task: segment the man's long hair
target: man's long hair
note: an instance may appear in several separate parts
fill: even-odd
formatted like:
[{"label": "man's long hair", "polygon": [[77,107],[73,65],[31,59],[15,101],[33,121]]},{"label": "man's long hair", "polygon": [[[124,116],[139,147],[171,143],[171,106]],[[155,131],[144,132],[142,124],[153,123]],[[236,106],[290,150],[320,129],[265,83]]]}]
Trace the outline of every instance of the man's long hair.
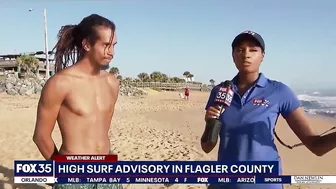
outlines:
[{"label": "man's long hair", "polygon": [[86,17],[77,25],[66,25],[61,28],[57,36],[58,40],[53,50],[55,54],[55,71],[56,73],[68,67],[70,63],[74,64],[78,61],[83,57],[84,50],[82,44],[82,40],[87,39],[92,46],[97,40],[98,36],[97,34],[96,27],[101,26],[107,27],[111,29],[113,34],[116,28],[114,23],[106,18],[103,17],[96,14],[93,14],[87,17]]}]

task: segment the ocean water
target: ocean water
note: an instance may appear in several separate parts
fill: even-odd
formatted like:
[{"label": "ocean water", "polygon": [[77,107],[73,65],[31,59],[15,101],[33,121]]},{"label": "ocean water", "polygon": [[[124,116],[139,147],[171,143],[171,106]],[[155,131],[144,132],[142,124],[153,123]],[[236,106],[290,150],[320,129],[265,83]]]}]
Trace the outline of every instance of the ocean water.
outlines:
[{"label": "ocean water", "polygon": [[309,92],[302,92],[304,93],[299,93],[297,97],[301,102],[306,112],[310,114],[321,115],[331,117],[336,117],[336,94],[330,93],[313,92],[307,93]]}]

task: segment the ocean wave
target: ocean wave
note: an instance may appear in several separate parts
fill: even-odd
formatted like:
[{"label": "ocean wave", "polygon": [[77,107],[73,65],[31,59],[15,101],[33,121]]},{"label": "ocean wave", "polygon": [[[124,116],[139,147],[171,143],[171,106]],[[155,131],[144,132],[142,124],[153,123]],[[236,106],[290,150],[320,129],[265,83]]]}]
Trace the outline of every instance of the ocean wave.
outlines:
[{"label": "ocean wave", "polygon": [[301,101],[302,105],[307,113],[314,114],[322,115],[332,117],[336,117],[336,96],[320,96],[320,94],[319,92],[315,92],[311,95],[305,94],[301,94],[297,96],[300,101]]}]

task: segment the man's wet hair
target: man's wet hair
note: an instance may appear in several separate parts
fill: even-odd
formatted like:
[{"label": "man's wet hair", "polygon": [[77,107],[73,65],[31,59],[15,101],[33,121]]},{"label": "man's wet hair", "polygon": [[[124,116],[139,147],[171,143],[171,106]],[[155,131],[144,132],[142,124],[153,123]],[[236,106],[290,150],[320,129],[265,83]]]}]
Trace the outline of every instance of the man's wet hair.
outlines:
[{"label": "man's wet hair", "polygon": [[116,28],[114,23],[108,19],[96,14],[93,14],[87,17],[86,17],[77,25],[66,25],[62,27],[59,31],[57,36],[58,40],[53,50],[55,54],[55,72],[58,72],[66,68],[71,64],[74,64],[82,58],[85,51],[82,45],[82,40],[87,39],[90,45],[94,45],[98,38],[97,30],[96,29],[101,26],[109,28],[112,30],[111,43],[113,38],[114,32]]}]

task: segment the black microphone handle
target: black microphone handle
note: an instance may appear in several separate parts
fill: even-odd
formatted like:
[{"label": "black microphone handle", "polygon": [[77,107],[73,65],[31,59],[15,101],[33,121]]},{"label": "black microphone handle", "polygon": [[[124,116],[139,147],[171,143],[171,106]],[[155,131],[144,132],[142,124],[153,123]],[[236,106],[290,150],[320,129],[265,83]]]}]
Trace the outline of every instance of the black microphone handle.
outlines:
[{"label": "black microphone handle", "polygon": [[[219,134],[221,127],[221,123],[218,116],[217,118],[216,118],[207,119],[206,121],[206,125],[205,130],[201,139],[201,142],[207,143],[211,143],[215,146],[218,140]],[[223,83],[221,83],[221,87],[228,88],[231,90],[231,81],[228,80]],[[226,107],[230,105],[221,103],[220,108],[220,116],[223,112],[224,113]],[[228,92],[226,89],[226,94],[225,99],[227,98]],[[231,104],[231,99],[230,102]]]},{"label": "black microphone handle", "polygon": [[205,130],[203,135],[201,139],[203,143],[211,143],[215,145],[216,144],[218,140],[218,136],[220,131],[221,123],[219,119],[211,118],[212,119],[207,119],[206,124]]}]

